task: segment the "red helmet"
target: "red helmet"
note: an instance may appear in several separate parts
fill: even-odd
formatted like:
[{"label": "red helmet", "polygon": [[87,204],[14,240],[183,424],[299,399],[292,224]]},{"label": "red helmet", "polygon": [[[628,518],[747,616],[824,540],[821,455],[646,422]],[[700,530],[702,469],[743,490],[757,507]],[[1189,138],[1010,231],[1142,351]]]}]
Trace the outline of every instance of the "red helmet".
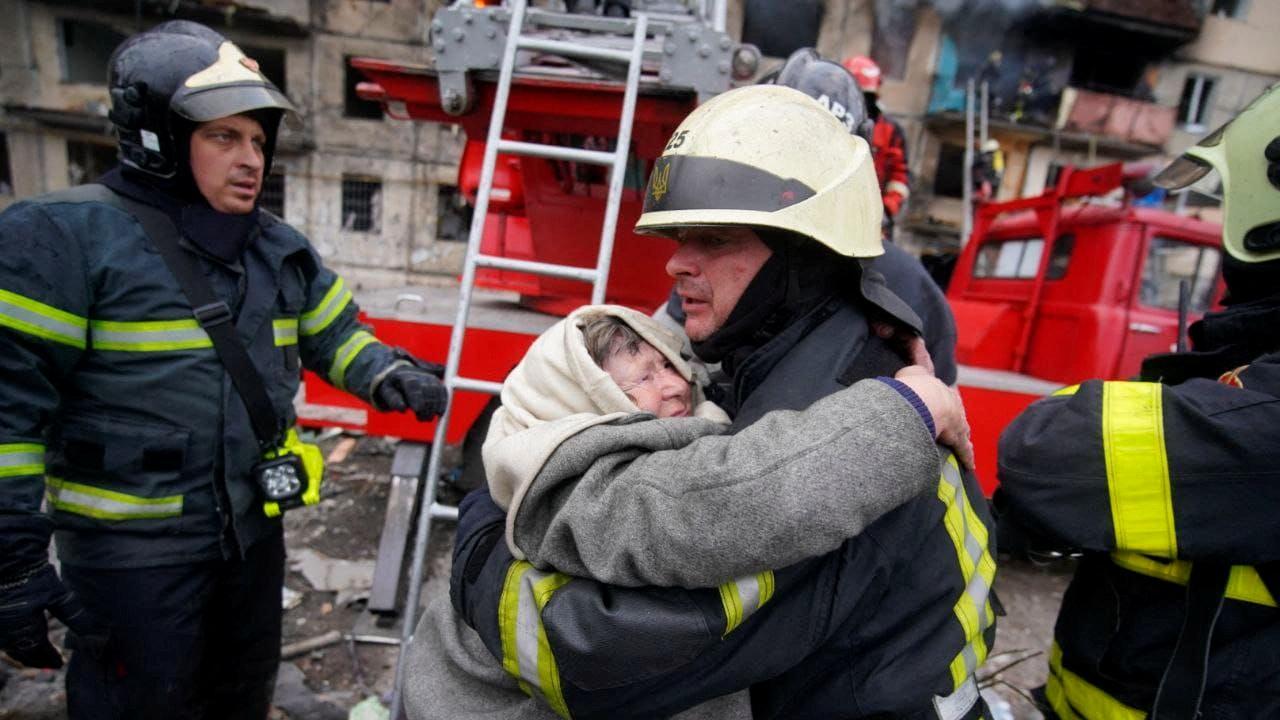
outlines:
[{"label": "red helmet", "polygon": [[882,79],[881,71],[877,63],[867,56],[852,56],[844,60],[843,65],[854,77],[862,91],[875,93],[879,90]]}]

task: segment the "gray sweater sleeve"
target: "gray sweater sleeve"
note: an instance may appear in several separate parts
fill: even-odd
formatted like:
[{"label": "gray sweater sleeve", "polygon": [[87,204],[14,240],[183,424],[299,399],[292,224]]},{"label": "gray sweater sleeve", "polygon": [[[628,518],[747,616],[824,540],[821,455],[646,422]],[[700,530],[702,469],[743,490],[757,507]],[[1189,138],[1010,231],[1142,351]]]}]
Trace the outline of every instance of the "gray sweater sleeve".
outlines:
[{"label": "gray sweater sleeve", "polygon": [[742,576],[787,565],[828,552],[898,505],[939,482],[940,453],[917,413],[903,397],[883,383],[869,379],[831,395],[802,411],[773,411],[735,435],[724,435],[718,425],[685,417],[594,426],[563,443],[535,479],[515,519],[515,542],[535,565],[616,585],[712,587]]}]

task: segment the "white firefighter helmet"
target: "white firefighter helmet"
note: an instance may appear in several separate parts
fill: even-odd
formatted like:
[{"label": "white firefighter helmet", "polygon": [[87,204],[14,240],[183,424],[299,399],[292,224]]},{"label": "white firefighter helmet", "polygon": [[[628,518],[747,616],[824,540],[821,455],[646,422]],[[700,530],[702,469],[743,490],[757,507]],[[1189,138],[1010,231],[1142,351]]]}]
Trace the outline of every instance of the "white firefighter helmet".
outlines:
[{"label": "white firefighter helmet", "polygon": [[883,254],[881,239],[882,203],[868,143],[852,134],[813,98],[788,86],[758,85],[727,91],[699,107],[680,124],[654,165],[645,194],[643,212],[635,228],[637,233],[675,235],[682,229],[713,226],[773,227],[812,239],[840,254],[852,257],[873,257]]},{"label": "white firefighter helmet", "polygon": [[1183,188],[1195,182],[1212,170],[1218,170],[1223,190],[1223,244],[1227,252],[1238,260],[1251,263],[1265,262],[1280,258],[1280,178],[1268,175],[1280,164],[1280,84],[1276,84],[1263,93],[1233,119],[1192,147],[1154,178],[1156,185],[1169,189]]}]

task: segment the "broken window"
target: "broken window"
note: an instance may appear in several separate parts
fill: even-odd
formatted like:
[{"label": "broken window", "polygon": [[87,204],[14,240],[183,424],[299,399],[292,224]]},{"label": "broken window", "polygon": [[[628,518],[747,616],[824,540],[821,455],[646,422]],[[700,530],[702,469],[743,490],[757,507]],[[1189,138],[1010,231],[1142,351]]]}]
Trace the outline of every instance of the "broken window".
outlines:
[{"label": "broken window", "polygon": [[108,60],[116,47],[126,39],[125,35],[106,25],[94,22],[74,19],[61,19],[59,23],[59,47],[62,64],[62,81],[70,83],[88,83],[106,85]]},{"label": "broken window", "polygon": [[473,213],[472,208],[467,204],[456,186],[442,185],[438,186],[436,216],[436,239],[440,241],[453,242],[467,242]]},{"label": "broken window", "polygon": [[934,183],[934,194],[940,196],[958,198],[963,197],[964,171],[964,157],[965,151],[963,146],[943,143],[940,149]]},{"label": "broken window", "polygon": [[240,45],[246,56],[254,60],[258,63],[260,71],[283,93],[287,93],[285,80],[286,76],[286,53],[283,49],[244,45]]},{"label": "broken window", "polygon": [[117,152],[115,146],[104,144],[70,140],[66,142],[68,183],[73,186],[93,182],[117,164]]},{"label": "broken window", "polygon": [[283,172],[272,172],[264,178],[263,187],[259,201],[259,207],[280,218],[284,218],[285,186],[285,176]]},{"label": "broken window", "polygon": [[1188,132],[1201,132],[1205,130],[1205,122],[1207,118],[1211,95],[1215,84],[1215,79],[1198,73],[1189,73],[1185,81],[1178,108],[1178,118]]},{"label": "broken window", "polygon": [[7,138],[5,134],[0,131],[0,195],[13,195],[12,174],[8,154]]},{"label": "broken window", "polygon": [[380,120],[384,117],[380,103],[361,99],[356,90],[358,83],[365,81],[365,76],[351,65],[352,56],[344,56],[345,88],[344,117]]},{"label": "broken window", "polygon": [[380,233],[382,183],[380,178],[355,175],[343,175],[341,189],[342,229],[347,231]]}]

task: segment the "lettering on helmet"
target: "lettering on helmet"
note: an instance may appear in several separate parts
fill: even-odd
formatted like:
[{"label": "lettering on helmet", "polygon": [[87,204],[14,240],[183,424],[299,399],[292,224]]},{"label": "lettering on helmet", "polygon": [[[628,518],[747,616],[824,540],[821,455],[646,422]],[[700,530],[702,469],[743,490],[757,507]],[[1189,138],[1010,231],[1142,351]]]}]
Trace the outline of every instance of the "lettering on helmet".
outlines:
[{"label": "lettering on helmet", "polygon": [[668,193],[669,185],[670,163],[663,158],[659,158],[655,166],[650,183],[650,191],[655,202],[659,202],[664,194]]},{"label": "lettering on helmet", "polygon": [[822,94],[816,99],[819,104],[830,113],[845,126],[846,130],[852,134],[856,134],[856,129],[854,126],[854,118],[841,103],[830,98],[827,94]]},{"label": "lettering on helmet", "polygon": [[665,147],[663,151],[674,149],[680,147],[683,143],[689,130],[681,130],[673,135]]}]

